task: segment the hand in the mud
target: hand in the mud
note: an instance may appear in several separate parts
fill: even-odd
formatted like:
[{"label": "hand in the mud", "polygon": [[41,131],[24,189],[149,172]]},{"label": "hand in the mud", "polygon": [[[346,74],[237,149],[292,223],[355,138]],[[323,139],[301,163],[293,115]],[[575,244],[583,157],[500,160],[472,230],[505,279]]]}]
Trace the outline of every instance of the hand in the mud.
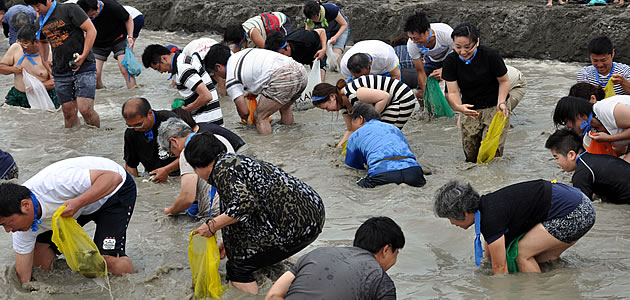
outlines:
[{"label": "hand in the mud", "polygon": [[415,91],[414,89],[414,94],[417,99],[423,99],[424,97],[424,92],[420,89],[416,89]]},{"label": "hand in the mud", "polygon": [[440,68],[435,70],[428,76],[434,78],[439,81],[442,80],[442,76],[441,78],[442,72],[442,68]]},{"label": "hand in the mud", "polygon": [[314,57],[314,59],[319,60],[323,59],[323,58],[326,54],[326,50],[324,49],[319,49],[321,50],[317,51]]},{"label": "hand in the mud", "polygon": [[602,132],[589,132],[589,135],[594,141],[599,142],[609,142],[611,137],[608,133]]},{"label": "hand in the mud", "polygon": [[157,183],[162,183],[166,181],[168,177],[168,171],[164,168],[159,168],[154,170],[149,173],[151,175],[155,175],[152,180]]},{"label": "hand in the mud", "polygon": [[171,211],[170,207],[166,207],[168,208],[164,208],[164,213],[165,215],[169,215],[171,214],[170,210]]},{"label": "hand in the mud", "polygon": [[62,212],[61,217],[72,217],[82,206],[75,200],[76,198],[68,200],[66,200],[63,205],[67,208]]},{"label": "hand in the mud", "polygon": [[461,104],[463,105],[459,105],[456,107],[456,111],[460,112],[468,116],[472,117],[476,117],[480,114],[477,111],[470,109],[474,106],[471,104]]},{"label": "hand in the mud", "polygon": [[623,75],[619,74],[613,74],[611,77],[611,81],[616,85],[623,84],[628,81]]},{"label": "hand in the mud", "polygon": [[217,244],[219,251],[220,255],[220,259],[224,259],[226,257],[226,253],[224,243],[221,241],[217,243]]}]

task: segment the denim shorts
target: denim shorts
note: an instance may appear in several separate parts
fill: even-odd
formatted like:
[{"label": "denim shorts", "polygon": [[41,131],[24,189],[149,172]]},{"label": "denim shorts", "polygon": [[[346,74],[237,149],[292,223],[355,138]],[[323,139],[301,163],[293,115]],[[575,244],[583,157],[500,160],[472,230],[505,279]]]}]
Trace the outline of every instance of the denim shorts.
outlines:
[{"label": "denim shorts", "polygon": [[92,50],[95,58],[99,60],[106,61],[110,53],[114,52],[114,59],[121,55],[125,54],[127,43],[127,38],[123,37],[116,41],[111,46],[102,48],[97,47],[93,47]]},{"label": "denim shorts", "polygon": [[342,49],[343,52],[345,49],[345,47],[349,38],[350,31],[350,27],[348,26],[344,32],[342,33],[333,46],[333,48],[337,48]]},{"label": "denim shorts", "polygon": [[53,76],[58,100],[60,105],[68,102],[75,101],[77,97],[94,99],[96,86],[96,71],[94,65],[85,68],[94,70],[83,71],[79,70],[79,73],[57,74]]}]

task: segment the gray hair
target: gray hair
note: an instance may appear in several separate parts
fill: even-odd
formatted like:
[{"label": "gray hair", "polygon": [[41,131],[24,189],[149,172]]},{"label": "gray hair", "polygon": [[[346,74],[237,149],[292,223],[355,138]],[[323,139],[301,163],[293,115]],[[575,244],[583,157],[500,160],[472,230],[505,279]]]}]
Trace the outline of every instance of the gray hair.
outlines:
[{"label": "gray hair", "polygon": [[376,110],[372,104],[371,104],[359,102],[355,104],[354,104],[350,112],[352,119],[356,119],[360,117],[363,117],[364,121],[367,122],[374,119],[380,119],[380,115]]},{"label": "gray hair", "polygon": [[434,206],[434,211],[437,216],[443,218],[450,218],[459,221],[465,220],[465,213],[474,213],[479,209],[480,203],[480,197],[470,184],[463,185],[458,182],[453,180],[444,185],[436,192]]},{"label": "gray hair", "polygon": [[161,123],[158,129],[158,135],[157,140],[160,148],[164,149],[168,152],[170,143],[169,140],[171,138],[180,138],[188,136],[189,134],[193,132],[189,125],[179,118],[175,117],[172,117]]},{"label": "gray hair", "polygon": [[18,29],[28,24],[33,24],[33,22],[31,18],[27,13],[23,12],[19,11],[21,12],[16,12],[15,14],[10,21],[12,26],[18,28]]}]

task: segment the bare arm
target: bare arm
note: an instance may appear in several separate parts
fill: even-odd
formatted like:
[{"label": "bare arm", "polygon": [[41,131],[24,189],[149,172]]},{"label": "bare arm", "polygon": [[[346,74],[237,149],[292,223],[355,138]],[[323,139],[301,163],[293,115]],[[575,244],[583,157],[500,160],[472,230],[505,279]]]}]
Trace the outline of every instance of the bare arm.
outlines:
[{"label": "bare arm", "polygon": [[131,15],[130,15],[128,19],[125,21],[125,25],[127,32],[127,40],[129,48],[133,50],[134,43],[133,41],[134,23],[132,18]]},{"label": "bare arm", "polygon": [[138,176],[138,172],[137,168],[134,168],[130,167],[126,164],[125,163],[125,168],[127,172],[128,172],[133,176],[137,177]]},{"label": "bare arm", "polygon": [[259,48],[264,49],[265,41],[262,36],[261,32],[256,28],[254,28],[250,30],[250,37],[258,49]]},{"label": "bare arm", "polygon": [[49,58],[49,54],[51,50],[50,46],[47,40],[38,40],[38,46],[41,59],[42,62],[48,71],[49,73],[53,73],[51,68],[52,64],[52,60],[50,59]]},{"label": "bare arm", "polygon": [[198,176],[195,174],[186,174],[181,177],[181,188],[180,193],[176,199],[172,206],[164,209],[164,214],[176,214],[190,207],[193,203],[195,199],[196,193],[197,180]]},{"label": "bare arm", "polygon": [[339,141],[336,147],[338,148],[341,147],[342,144],[348,140],[350,136],[353,132],[352,127],[352,123],[351,125],[352,120],[351,116],[348,114],[343,114],[343,116],[346,126],[346,131],[342,137]]},{"label": "bare arm", "polygon": [[211,93],[208,89],[204,82],[201,82],[195,89],[195,93],[199,96],[193,102],[188,105],[181,107],[184,109],[190,112],[194,111],[208,104],[213,98]]},{"label": "bare arm", "polygon": [[290,286],[295,279],[295,275],[291,271],[287,271],[275,282],[267,294],[264,300],[283,300],[286,296],[288,292]]},{"label": "bare arm", "polygon": [[96,29],[89,18],[82,23],[80,27],[85,33],[85,39],[84,44],[83,51],[75,61],[80,65],[72,71],[78,70],[89,54],[93,46],[97,33]]},{"label": "bare arm", "polygon": [[245,99],[244,95],[241,95],[234,100],[235,105],[237,109],[237,111],[239,115],[242,119],[247,120],[250,114],[248,106],[247,99]]},{"label": "bare arm", "polygon": [[32,275],[33,257],[33,252],[26,254],[20,254],[16,253],[16,262],[15,267],[18,278],[21,284],[30,281]]},{"label": "bare arm", "polygon": [[172,162],[165,166],[154,170],[148,173],[151,175],[155,175],[155,176],[152,180],[155,182],[160,183],[164,182],[168,179],[168,175],[173,172],[177,171],[179,168],[179,161],[176,159],[172,161]]},{"label": "bare arm", "polygon": [[[16,47],[11,46],[8,50],[7,52],[0,61],[0,74],[7,75],[21,73],[22,68],[18,66],[15,66],[16,63],[14,59]],[[15,43],[19,45],[17,47],[20,47],[19,43]]]},{"label": "bare arm", "polygon": [[462,113],[468,116],[475,117],[479,114],[476,111],[471,109],[474,106],[470,104],[462,104],[461,96],[459,88],[457,81],[445,81],[448,88],[448,97],[446,97],[450,105],[454,110]]},{"label": "bare arm", "polygon": [[341,13],[340,11],[335,18],[335,20],[340,26],[339,30],[338,31],[330,40],[331,40],[331,44],[334,44],[343,33],[344,33],[348,26],[348,24],[347,22]]},{"label": "bare arm", "polygon": [[315,55],[314,59],[320,59],[320,60],[325,56],[327,48],[327,39],[325,31],[325,29],[319,28],[314,30],[318,35],[320,39],[320,42],[322,47]]},{"label": "bare arm", "polygon": [[417,58],[419,59],[413,59],[413,63],[416,71],[417,71],[417,75],[418,83],[419,85],[418,90],[420,90],[422,95],[424,95],[424,92],[426,84],[427,78],[426,74],[424,70],[424,66],[423,62],[421,58]]},{"label": "bare arm", "polygon": [[503,274],[508,273],[505,244],[505,237],[503,234],[501,237],[488,245],[490,255],[492,262],[492,268],[494,274]]},{"label": "bare arm", "polygon": [[497,78],[497,79],[499,83],[499,87],[497,105],[497,110],[503,112],[503,115],[507,117],[509,114],[509,110],[507,106],[506,102],[510,88],[510,81],[507,73],[502,76]]},{"label": "bare arm", "polygon": [[64,217],[72,217],[80,208],[97,201],[101,199],[114,191],[119,184],[123,182],[123,178],[116,172],[104,170],[89,170],[91,186],[84,193],[72,199],[70,199],[64,202],[66,208],[61,216]]},{"label": "bare arm", "polygon": [[380,113],[384,110],[390,99],[390,94],[387,92],[371,88],[361,87],[357,91],[356,95],[360,102],[373,104],[376,110]]},{"label": "bare arm", "polygon": [[236,223],[238,220],[228,216],[224,213],[211,220],[206,224],[205,223],[198,227],[192,234],[199,234],[205,237],[210,237],[218,231],[226,226]]}]

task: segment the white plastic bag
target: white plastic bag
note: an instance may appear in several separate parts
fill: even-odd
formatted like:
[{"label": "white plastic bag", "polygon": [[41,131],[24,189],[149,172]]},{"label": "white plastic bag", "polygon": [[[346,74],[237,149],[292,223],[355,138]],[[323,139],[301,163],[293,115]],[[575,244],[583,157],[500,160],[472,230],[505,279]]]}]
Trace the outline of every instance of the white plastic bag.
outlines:
[{"label": "white plastic bag", "polygon": [[308,83],[305,89],[300,97],[296,102],[294,106],[296,110],[306,110],[314,107],[312,103],[311,97],[313,89],[317,84],[321,83],[320,62],[319,60],[315,60],[312,66],[311,70],[308,75]]},{"label": "white plastic bag", "polygon": [[46,89],[42,82],[34,76],[28,73],[26,69],[22,69],[23,80],[25,87],[25,91],[29,104],[33,109],[37,109],[54,110],[55,108],[53,103],[51,99],[48,94]]},{"label": "white plastic bag", "polygon": [[328,43],[326,52],[327,58],[327,71],[333,71],[340,72],[340,67],[338,63],[339,54],[333,51],[333,45],[329,44]]}]

